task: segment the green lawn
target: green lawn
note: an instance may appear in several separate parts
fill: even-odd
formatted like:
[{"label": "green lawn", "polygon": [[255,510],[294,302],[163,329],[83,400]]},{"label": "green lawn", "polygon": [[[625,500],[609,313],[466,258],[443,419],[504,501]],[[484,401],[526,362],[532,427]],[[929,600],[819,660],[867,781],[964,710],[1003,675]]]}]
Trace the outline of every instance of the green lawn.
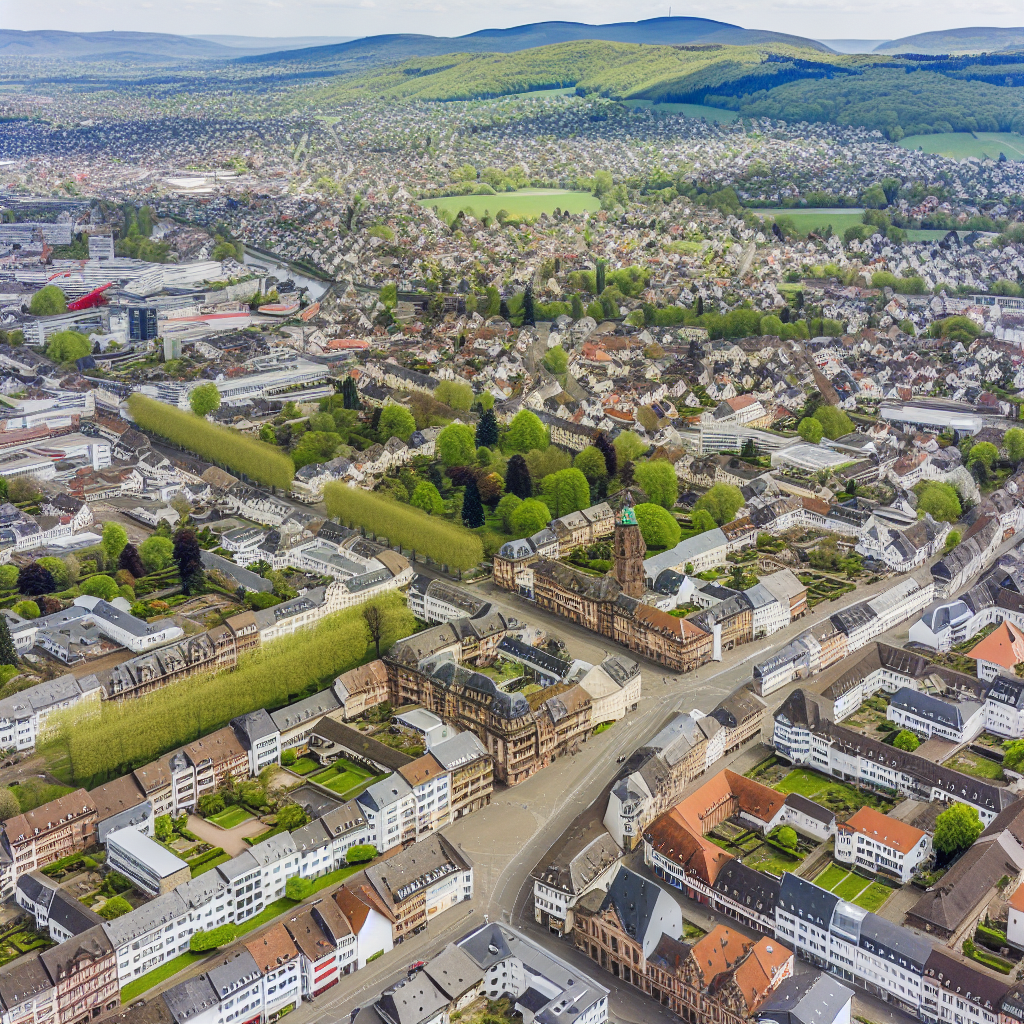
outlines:
[{"label": "green lawn", "polygon": [[944,763],[944,767],[979,778],[1002,782],[1006,781],[1001,765],[982,756],[967,750],[963,750]]},{"label": "green lawn", "polygon": [[341,758],[329,768],[312,776],[312,780],[341,796],[345,797],[349,794],[358,795],[357,792],[373,781],[374,777],[370,772],[345,759]]},{"label": "green lawn", "polygon": [[199,866],[191,869],[192,877],[194,878],[232,859],[232,855],[225,853],[220,856],[213,859]]},{"label": "green lawn", "polygon": [[835,863],[832,863],[814,880],[816,885],[827,890],[831,891],[837,884],[843,880],[849,872]]},{"label": "green lawn", "polygon": [[555,189],[538,189],[530,188],[511,193],[500,193],[493,195],[467,195],[424,199],[420,201],[423,206],[454,214],[461,210],[479,218],[487,214],[494,216],[501,210],[505,210],[510,216],[536,218],[543,213],[552,214],[556,208],[575,214],[580,214],[586,211],[595,212],[600,209],[600,200],[590,193]]},{"label": "green lawn", "polygon": [[849,227],[861,224],[863,211],[855,208],[843,209],[820,209],[798,208],[796,209],[755,209],[750,211],[763,218],[771,218],[784,217],[792,219],[798,231],[805,232],[824,230],[830,224],[834,232],[841,235]]},{"label": "green lawn", "polygon": [[833,862],[814,880],[816,885],[833,893],[843,899],[871,912],[876,912],[895,891],[881,882],[868,880],[849,871],[844,867]]},{"label": "green lawn", "polygon": [[795,872],[803,860],[803,856],[786,854],[767,843],[763,843],[758,849],[743,856],[742,860],[745,865],[756,870],[768,872],[779,877],[785,872]]},{"label": "green lawn", "polygon": [[300,775],[305,776],[310,774],[320,768],[320,764],[311,758],[303,757],[296,760],[293,765],[287,766],[288,770]]},{"label": "green lawn", "polygon": [[774,788],[778,791],[788,793],[794,792],[812,799],[834,811],[840,820],[844,820],[861,807],[867,805],[884,812],[890,810],[894,803],[878,795],[860,791],[851,786],[809,769],[797,768],[787,774]]},{"label": "green lawn", "polygon": [[652,107],[657,111],[666,113],[681,114],[685,116],[698,119],[702,117],[709,121],[721,123],[730,123],[736,120],[739,116],[737,112],[722,108],[718,108],[695,104],[664,102],[658,103],[645,99],[631,99],[623,101],[624,105],[634,108],[641,108]]},{"label": "green lawn", "polygon": [[234,805],[226,808],[225,810],[209,817],[206,820],[225,830],[229,830],[251,819],[252,815],[242,807],[238,805]]},{"label": "green lawn", "polygon": [[969,157],[998,159],[1000,153],[1004,153],[1008,160],[1024,160],[1024,140],[1019,134],[979,132],[974,134],[968,133],[943,133],[908,136],[901,140],[899,145],[912,150],[920,148],[927,153],[939,154],[954,159],[964,159]]},{"label": "green lawn", "polygon": [[871,912],[876,912],[892,894],[894,890],[880,882],[873,882],[867,889],[863,890],[856,901],[857,905]]},{"label": "green lawn", "polygon": [[121,991],[121,1000],[123,1005],[131,1002],[151,988],[172,977],[179,972],[206,958],[211,954],[186,952],[168,961],[125,986]]}]

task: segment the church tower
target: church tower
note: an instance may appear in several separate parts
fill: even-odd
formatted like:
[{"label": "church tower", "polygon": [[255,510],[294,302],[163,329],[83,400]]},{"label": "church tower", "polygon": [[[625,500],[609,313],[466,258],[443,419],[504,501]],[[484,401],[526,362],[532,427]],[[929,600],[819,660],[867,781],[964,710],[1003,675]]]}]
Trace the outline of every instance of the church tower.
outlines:
[{"label": "church tower", "polygon": [[647,549],[632,506],[625,504],[616,518],[614,530],[614,576],[626,595],[639,599],[646,590],[643,560]]}]

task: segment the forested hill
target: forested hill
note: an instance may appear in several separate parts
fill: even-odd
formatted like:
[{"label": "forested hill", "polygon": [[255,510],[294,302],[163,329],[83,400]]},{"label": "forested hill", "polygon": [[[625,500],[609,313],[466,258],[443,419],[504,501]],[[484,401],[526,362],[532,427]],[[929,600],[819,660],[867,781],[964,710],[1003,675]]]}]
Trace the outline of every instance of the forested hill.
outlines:
[{"label": "forested hill", "polygon": [[652,45],[675,45],[701,43],[736,45],[786,44],[826,53],[831,52],[828,47],[816,41],[782,33],[745,29],[739,26],[707,19],[686,17],[664,17],[644,21],[597,25],[569,22],[544,22],[503,29],[489,29],[458,37],[399,34],[371,36],[340,44],[241,58],[242,63],[338,62],[340,66],[351,66],[354,62],[397,63],[412,58],[464,53],[510,53],[539,47],[584,40],[594,40]]},{"label": "forested hill", "polygon": [[965,27],[956,29],[926,32],[885,42],[877,46],[873,52],[892,54],[906,53],[935,55],[943,54],[991,53],[998,51],[1024,47],[1024,28]]},{"label": "forested hill", "polygon": [[1024,54],[1013,53],[952,57],[829,54],[802,46],[775,43],[744,47],[702,43],[677,46],[653,46],[599,41],[578,41],[502,54],[463,53],[417,58],[396,66],[332,80],[314,90],[313,99],[318,105],[355,98],[439,101],[463,100],[569,87],[581,95],[595,94],[615,99],[694,103],[736,110],[744,116],[764,116],[791,121],[828,121],[882,130],[891,139],[934,132],[1024,131]]}]

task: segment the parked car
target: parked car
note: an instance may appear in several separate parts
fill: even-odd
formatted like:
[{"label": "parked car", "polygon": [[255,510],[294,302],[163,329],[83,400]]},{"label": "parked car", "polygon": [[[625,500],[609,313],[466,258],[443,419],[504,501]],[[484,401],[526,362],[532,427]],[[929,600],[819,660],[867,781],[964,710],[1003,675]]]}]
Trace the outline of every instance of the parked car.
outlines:
[{"label": "parked car", "polygon": [[408,975],[410,978],[421,970],[426,966],[426,961],[419,960],[413,963],[408,969]]}]

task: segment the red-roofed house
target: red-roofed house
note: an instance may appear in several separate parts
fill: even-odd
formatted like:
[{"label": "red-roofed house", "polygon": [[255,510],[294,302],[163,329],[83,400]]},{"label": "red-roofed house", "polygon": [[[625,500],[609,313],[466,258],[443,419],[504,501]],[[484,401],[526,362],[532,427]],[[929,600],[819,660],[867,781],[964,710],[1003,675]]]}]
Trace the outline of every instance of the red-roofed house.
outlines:
[{"label": "red-roofed house", "polygon": [[932,842],[926,833],[903,822],[887,816],[865,805],[846,822],[838,824],[835,845],[835,858],[839,862],[898,879],[903,885],[909,882],[919,865],[928,860],[932,853]]}]

